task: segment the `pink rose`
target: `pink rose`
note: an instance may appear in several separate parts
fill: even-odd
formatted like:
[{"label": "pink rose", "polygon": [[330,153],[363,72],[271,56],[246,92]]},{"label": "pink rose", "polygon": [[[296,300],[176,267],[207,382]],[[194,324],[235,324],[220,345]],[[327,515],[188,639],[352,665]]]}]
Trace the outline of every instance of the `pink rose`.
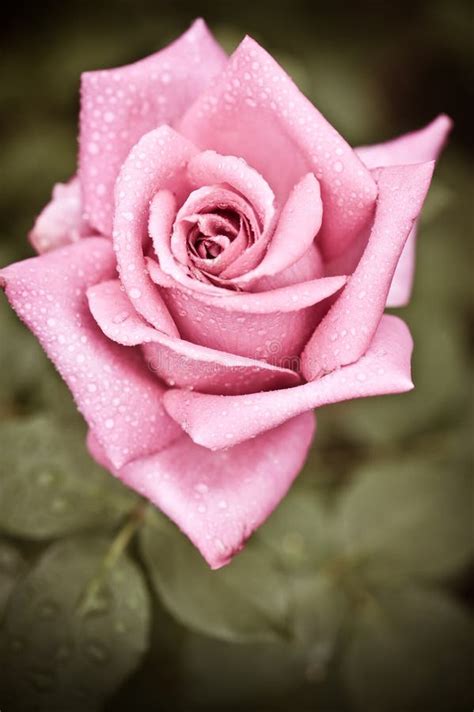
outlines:
[{"label": "pink rose", "polygon": [[13,308],[35,334],[69,386],[89,426],[89,450],[98,461],[170,516],[197,546],[213,569],[225,565],[282,499],[303,464],[315,430],[314,408],[343,400],[410,390],[411,337],[404,322],[383,312],[386,306],[404,305],[409,299],[414,263],[414,227],[430,183],[434,163],[452,123],[443,115],[422,130],[384,144],[353,150],[308,101],[279,66],[255,41],[246,37],[229,59],[199,19],[182,37],[162,51],[128,67],[84,73],[81,87],[80,152],[78,176],[54,189],[53,199],[36,222],[30,237],[40,256],[4,268],[1,280]]}]

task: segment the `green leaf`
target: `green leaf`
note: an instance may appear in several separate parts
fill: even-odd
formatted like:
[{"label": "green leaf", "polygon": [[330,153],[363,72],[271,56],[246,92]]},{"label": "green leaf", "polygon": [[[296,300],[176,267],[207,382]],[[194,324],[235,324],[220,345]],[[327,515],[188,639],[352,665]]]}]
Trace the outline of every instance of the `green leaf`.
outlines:
[{"label": "green leaf", "polygon": [[115,525],[119,519],[133,504],[136,497],[94,463],[86,452],[84,428],[58,422],[44,415],[31,418],[4,422],[0,429],[0,528],[9,535],[37,539],[51,538],[93,527],[110,527]]},{"label": "green leaf", "polygon": [[311,568],[324,562],[332,555],[334,546],[332,519],[332,513],[320,495],[308,489],[293,488],[269,518],[267,522],[258,530],[256,537],[272,550],[286,568],[291,569]]},{"label": "green leaf", "polygon": [[321,417],[330,421],[333,431],[339,429],[348,437],[363,444],[372,443],[393,447],[397,440],[409,439],[416,435],[424,435],[427,429],[444,424],[448,418],[455,422],[461,410],[466,407],[469,393],[466,387],[470,376],[465,351],[465,337],[462,320],[441,309],[429,309],[430,302],[417,298],[415,308],[400,312],[409,325],[414,339],[415,347],[413,358],[413,380],[416,387],[409,393],[357,400],[332,406],[324,411]]},{"label": "green leaf", "polygon": [[304,683],[307,664],[305,654],[302,649],[288,643],[271,643],[237,644],[191,634],[186,637],[181,656],[181,669],[185,682],[183,686],[184,700],[184,709],[195,710],[232,710],[275,709],[274,702]]},{"label": "green leaf", "polygon": [[296,572],[291,580],[291,606],[293,635],[305,651],[305,673],[308,680],[319,685],[328,681],[337,652],[341,636],[349,609],[349,602],[336,577],[332,575],[332,564],[329,563],[318,571],[303,574]]},{"label": "green leaf", "polygon": [[418,712],[425,709],[434,712],[459,712],[473,708],[470,679],[471,673],[473,629],[470,617],[456,602],[439,592],[409,588],[401,591],[380,590],[356,611],[350,640],[344,656],[342,670],[343,678],[358,709],[364,712]]},{"label": "green leaf", "polygon": [[[105,538],[83,537],[52,544],[17,587],[8,605],[1,634],[2,675],[5,687],[2,699],[6,710],[34,709],[40,712],[74,712],[99,710],[102,702],[137,666],[146,648],[150,619],[149,596],[141,573],[126,555],[122,555],[111,570],[102,572],[103,562],[111,543]],[[84,613],[80,605],[85,592],[101,571],[102,577],[93,602]]]},{"label": "green leaf", "polygon": [[24,567],[24,560],[20,552],[13,545],[6,541],[0,539],[0,622],[2,619],[4,610],[11,593],[15,585],[17,579],[22,572]]},{"label": "green leaf", "polygon": [[[188,681],[183,679],[181,672],[181,662],[182,642],[188,632],[163,608],[158,598],[154,595],[151,602],[152,606],[152,620],[146,657],[140,667],[116,693],[109,698],[103,712],[111,712],[135,710],[142,712],[159,712],[163,711],[186,712],[178,705],[177,700],[181,699],[184,689],[188,685]],[[138,701],[144,702],[142,708]]]},{"label": "green leaf", "polygon": [[318,655],[328,661],[333,654],[347,611],[347,601],[342,590],[337,584],[336,578],[333,574],[329,564],[326,569],[303,575],[295,575],[292,581],[292,589],[291,606],[293,622],[292,627],[296,638],[307,645],[314,646]]},{"label": "green leaf", "polygon": [[472,532],[472,477],[461,468],[446,465],[441,462],[431,462],[414,458],[397,462],[367,465],[358,472],[342,497],[338,514],[341,545],[347,557],[361,560],[379,581],[390,578],[415,579],[441,579],[455,574],[468,563],[474,552]]},{"label": "green leaf", "polygon": [[330,578],[321,574],[300,575],[294,571],[287,585],[291,585],[292,639],[284,642],[236,644],[191,634],[185,638],[181,656],[185,709],[219,710],[282,710],[334,710],[347,709],[343,704],[339,681],[334,686],[336,667],[333,663],[341,630],[348,608],[345,597]]},{"label": "green leaf", "polygon": [[[23,407],[25,402],[28,402],[35,398],[37,389],[47,367],[47,360],[35,339],[19,321],[6,300],[3,297],[0,301],[0,331],[2,335],[2,346],[0,350],[0,417],[10,417]],[[2,266],[9,262],[2,249],[0,256]]]},{"label": "green leaf", "polygon": [[156,591],[166,608],[185,626],[208,635],[230,641],[273,640],[285,635],[287,622],[287,590],[285,578],[266,549],[251,543],[227,566],[217,571],[211,571],[200,554],[182,533],[169,521],[155,512],[150,512],[147,522],[140,532],[141,551]]}]

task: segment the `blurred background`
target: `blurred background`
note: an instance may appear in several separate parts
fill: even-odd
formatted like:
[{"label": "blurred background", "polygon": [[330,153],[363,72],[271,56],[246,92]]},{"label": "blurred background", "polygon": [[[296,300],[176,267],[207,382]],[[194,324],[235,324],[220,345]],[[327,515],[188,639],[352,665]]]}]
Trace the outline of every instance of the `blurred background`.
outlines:
[{"label": "blurred background", "polygon": [[[472,564],[472,394],[470,372],[472,353],[472,123],[468,93],[472,85],[472,3],[452,0],[398,2],[291,0],[266,1],[102,0],[11,2],[2,10],[3,79],[0,87],[2,150],[0,265],[33,255],[25,237],[55,182],[66,180],[75,171],[79,76],[82,71],[129,63],[153,52],[183,32],[196,16],[202,16],[229,52],[249,33],[278,59],[305,93],[352,145],[375,143],[421,126],[443,111],[454,119],[454,132],[438,166],[420,229],[416,285],[411,306],[402,312],[415,338],[414,372],[415,392],[328,407],[319,412],[319,432],[307,466],[287,499],[230,568],[211,575],[177,531],[155,513],[137,510],[137,500],[90,461],[84,449],[84,429],[64,388],[31,335],[18,322],[3,299],[0,304],[0,653],[4,680],[0,688],[1,712],[91,710],[301,712],[463,712],[474,707],[471,688],[474,575]],[[84,592],[85,607],[77,605],[77,590]]]}]

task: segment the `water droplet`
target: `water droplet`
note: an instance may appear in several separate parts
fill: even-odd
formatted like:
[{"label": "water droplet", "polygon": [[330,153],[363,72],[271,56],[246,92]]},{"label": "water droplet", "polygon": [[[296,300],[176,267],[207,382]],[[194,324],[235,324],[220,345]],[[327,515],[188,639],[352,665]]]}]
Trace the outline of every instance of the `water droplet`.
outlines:
[{"label": "water droplet", "polygon": [[114,420],[111,418],[109,418],[105,420],[105,427],[108,429],[112,429],[114,426]]},{"label": "water droplet", "polygon": [[343,163],[340,161],[335,161],[333,165],[334,170],[338,173],[342,172],[344,168]]},{"label": "water droplet", "polygon": [[141,291],[137,288],[132,288],[130,291],[130,297],[133,299],[139,299],[141,296]]},{"label": "water droplet", "polygon": [[82,604],[82,613],[87,616],[92,615],[100,615],[108,612],[112,606],[113,598],[110,591],[107,586],[102,586],[99,590],[95,590],[88,596],[86,601]]},{"label": "water droplet", "polygon": [[226,549],[224,544],[222,540],[219,538],[215,538],[214,541],[214,543],[216,547],[220,553],[225,553]]},{"label": "water droplet", "polygon": [[51,507],[52,511],[57,512],[57,513],[62,512],[67,509],[68,505],[68,503],[66,499],[62,497],[57,497],[52,500]]},{"label": "water droplet", "polygon": [[198,483],[194,486],[194,490],[199,493],[202,494],[203,494],[207,493],[209,488],[208,487],[205,483]]},{"label": "water droplet", "polygon": [[39,473],[37,477],[37,481],[38,485],[45,487],[49,486],[53,482],[55,478],[52,472],[48,470],[49,471],[44,471]]}]

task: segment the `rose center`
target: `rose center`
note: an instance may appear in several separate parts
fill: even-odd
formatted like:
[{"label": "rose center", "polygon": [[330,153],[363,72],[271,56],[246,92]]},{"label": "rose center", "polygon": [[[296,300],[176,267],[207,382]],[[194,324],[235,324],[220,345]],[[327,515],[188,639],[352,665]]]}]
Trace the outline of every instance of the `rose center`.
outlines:
[{"label": "rose center", "polygon": [[187,240],[188,244],[188,249],[191,255],[204,260],[212,260],[216,258],[229,247],[238,235],[241,224],[240,216],[234,211],[222,209],[216,209],[213,213],[201,214],[188,217],[188,221],[192,226],[189,231]]},{"label": "rose center", "polygon": [[246,257],[259,240],[261,233],[261,226],[253,208],[242,195],[226,186],[219,185],[199,189],[190,194],[178,213],[174,226],[171,241],[171,247],[175,257],[195,279],[233,288],[229,279],[247,269]]}]

